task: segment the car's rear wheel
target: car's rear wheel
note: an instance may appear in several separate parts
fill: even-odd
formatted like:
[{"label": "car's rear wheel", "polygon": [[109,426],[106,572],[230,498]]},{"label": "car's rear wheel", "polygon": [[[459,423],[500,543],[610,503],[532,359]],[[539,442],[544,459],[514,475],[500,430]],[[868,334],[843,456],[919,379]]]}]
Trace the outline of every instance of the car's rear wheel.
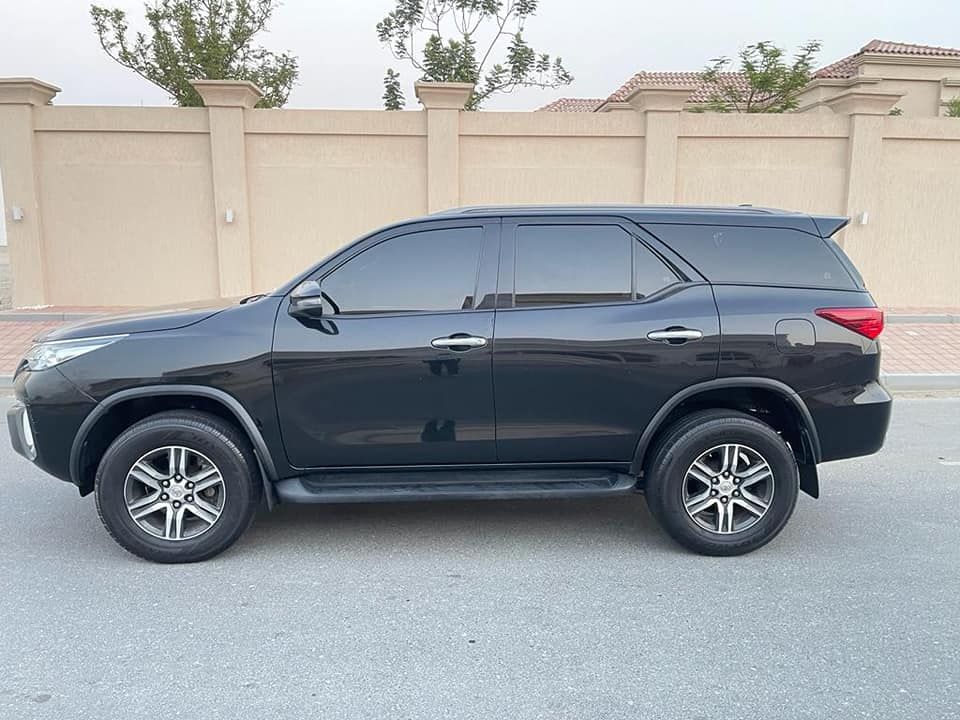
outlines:
[{"label": "car's rear wheel", "polygon": [[159,562],[192,562],[210,558],[231,546],[251,522],[262,494],[256,461],[245,437],[231,424],[214,415],[191,411],[172,411],[151,416],[129,428],[112,443],[101,460],[95,483],[95,496],[100,517],[113,538],[125,549],[143,558]]},{"label": "car's rear wheel", "polygon": [[725,410],[710,410],[694,413],[680,420],[667,430],[655,447],[645,472],[645,493],[652,513],[672,537],[687,548],[707,555],[735,555],[750,552],[769,542],[782,530],[793,511],[798,493],[798,471],[792,450],[773,428],[747,414]]}]

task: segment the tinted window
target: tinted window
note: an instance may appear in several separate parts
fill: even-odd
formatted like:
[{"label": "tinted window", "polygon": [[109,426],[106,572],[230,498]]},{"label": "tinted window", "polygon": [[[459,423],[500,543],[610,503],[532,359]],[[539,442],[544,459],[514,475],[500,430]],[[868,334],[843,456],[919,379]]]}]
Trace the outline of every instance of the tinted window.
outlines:
[{"label": "tinted window", "polygon": [[668,266],[655,254],[639,241],[635,241],[634,246],[634,287],[637,298],[641,299],[663,288],[678,282],[678,278]]},{"label": "tinted window", "polygon": [[711,281],[834,287],[848,289],[856,287],[853,280],[838,258],[821,238],[793,229],[688,225],[650,224],[647,229],[666,243]]},{"label": "tinted window", "polygon": [[337,314],[437,311],[467,309],[472,307],[483,230],[478,227],[423,231],[396,237],[378,244],[351,259],[322,280],[322,290],[335,305],[331,307]]},{"label": "tinted window", "polygon": [[526,225],[516,228],[515,303],[518,307],[619,301],[631,299],[631,243],[636,241],[620,227],[600,225]]},{"label": "tinted window", "polygon": [[865,290],[865,284],[862,276],[845,252],[834,239],[828,237],[823,240],[839,259],[841,263],[851,276],[858,287]]}]

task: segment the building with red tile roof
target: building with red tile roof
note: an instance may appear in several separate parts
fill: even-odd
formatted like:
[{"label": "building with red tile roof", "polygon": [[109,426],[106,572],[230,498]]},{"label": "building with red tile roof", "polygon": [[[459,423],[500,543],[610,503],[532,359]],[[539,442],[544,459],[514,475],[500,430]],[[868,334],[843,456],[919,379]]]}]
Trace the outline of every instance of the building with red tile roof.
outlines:
[{"label": "building with red tile roof", "polygon": [[[811,82],[800,96],[798,111],[832,112],[831,103],[852,92],[866,92],[901,96],[896,106],[904,116],[940,116],[951,99],[960,95],[960,48],[952,48],[875,40],[866,44],[857,52],[823,67],[815,72]],[[561,98],[537,109],[550,112],[607,112],[619,109],[629,109],[628,97],[639,87],[692,88],[687,104],[690,109],[701,107],[716,97],[716,86],[703,82],[700,71],[667,72],[639,71],[606,98]],[[720,74],[724,84],[747,88],[747,78],[743,73],[728,72]]]}]

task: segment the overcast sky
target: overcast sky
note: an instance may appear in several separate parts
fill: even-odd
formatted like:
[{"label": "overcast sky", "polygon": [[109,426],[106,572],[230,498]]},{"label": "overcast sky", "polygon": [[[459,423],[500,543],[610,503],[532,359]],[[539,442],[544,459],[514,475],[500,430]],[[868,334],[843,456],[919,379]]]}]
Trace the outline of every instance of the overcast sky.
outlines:
[{"label": "overcast sky", "polygon": [[[765,38],[792,49],[809,38],[822,40],[821,65],[854,52],[871,39],[960,47],[960,3],[956,0],[668,0],[541,0],[538,15],[528,22],[526,38],[537,49],[560,55],[576,79],[571,86],[557,90],[526,90],[492,100],[488,109],[528,110],[562,96],[604,98],[637,70],[700,70],[711,57],[734,54],[743,45]],[[384,70],[390,64],[400,70],[410,109],[417,107],[411,88],[416,73],[394,60],[376,39],[375,24],[393,5],[392,0],[285,0],[259,42],[271,50],[291,52],[300,58],[300,77],[288,103],[290,107],[379,108]],[[166,93],[111,61],[101,50],[89,20],[89,3],[82,0],[0,0],[0,76],[33,76],[62,87],[58,104],[169,105]],[[133,28],[141,27],[143,0],[100,0],[100,4],[128,9]]]}]

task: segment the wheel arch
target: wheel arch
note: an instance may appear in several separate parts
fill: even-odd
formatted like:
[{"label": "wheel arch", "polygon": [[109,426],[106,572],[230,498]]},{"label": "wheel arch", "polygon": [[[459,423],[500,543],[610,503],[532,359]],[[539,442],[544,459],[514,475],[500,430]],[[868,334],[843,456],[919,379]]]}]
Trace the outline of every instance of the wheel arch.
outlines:
[{"label": "wheel arch", "polygon": [[795,424],[797,432],[790,440],[800,468],[801,489],[814,497],[820,495],[815,464],[821,460],[820,441],[812,415],[801,397],[786,384],[770,378],[744,377],[732,377],[711,380],[684,388],[669,399],[654,416],[641,435],[636,448],[630,471],[639,476],[643,471],[647,454],[660,434],[673,422],[689,412],[706,407],[726,407],[732,409],[745,410],[744,398],[755,401],[759,398],[775,399],[780,408],[788,409],[790,423]]},{"label": "wheel arch", "polygon": [[[88,494],[92,489],[92,482],[88,482],[86,468],[89,464],[88,441],[96,435],[97,430],[108,431],[110,419],[116,417],[116,411],[140,401],[157,400],[157,407],[143,417],[165,410],[178,408],[178,401],[185,403],[198,399],[202,401],[200,409],[206,409],[234,423],[249,439],[258,463],[268,505],[272,507],[275,501],[272,482],[278,479],[276,467],[268,447],[254,419],[236,398],[222,390],[206,386],[186,385],[160,385],[132,388],[119,391],[102,400],[84,420],[77,432],[72,444],[69,461],[70,479],[80,488],[81,494]],[[107,444],[95,454],[101,456]],[[183,403],[182,407],[191,407]]]}]

